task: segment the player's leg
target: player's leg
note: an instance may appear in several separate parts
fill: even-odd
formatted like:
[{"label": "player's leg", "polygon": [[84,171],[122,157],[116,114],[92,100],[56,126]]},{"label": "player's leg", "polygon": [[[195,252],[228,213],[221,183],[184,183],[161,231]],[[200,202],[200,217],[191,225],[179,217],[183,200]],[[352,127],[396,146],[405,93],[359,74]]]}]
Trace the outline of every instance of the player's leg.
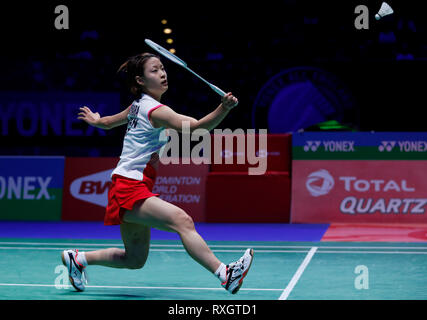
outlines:
[{"label": "player's leg", "polygon": [[87,265],[99,265],[117,268],[139,269],[143,267],[147,259],[149,250],[150,234],[150,230],[147,226],[124,223],[120,225],[123,242],[126,249],[112,248],[86,252],[79,252],[79,250],[64,250],[61,255],[63,264],[66,266],[69,273],[70,282],[75,289],[79,291],[83,291],[87,282],[87,277],[86,270]]},{"label": "player's leg", "polygon": [[196,230],[192,219],[185,211],[174,205],[156,197],[151,197],[143,201],[135,203],[133,210],[128,211],[124,214],[123,219],[126,223],[140,224],[149,226],[158,229],[171,232],[175,232],[179,234],[185,249],[192,258],[204,267],[213,273],[217,270],[221,263],[213,253]]},{"label": "player's leg", "polygon": [[193,259],[217,276],[224,288],[233,294],[238,292],[248,272],[253,260],[253,249],[247,249],[243,256],[238,260],[228,265],[221,263],[209,248],[206,243],[197,232],[194,226],[193,220],[182,209],[156,197],[151,197],[142,202],[135,203],[133,210],[127,211],[123,217],[124,222],[147,225],[162,230],[178,233],[186,250]]},{"label": "player's leg", "polygon": [[103,249],[89,252],[85,252],[85,255],[88,265],[98,265],[116,268],[139,269],[143,267],[148,257],[150,242],[150,228],[140,224],[125,223],[120,224],[121,234],[125,249],[113,248]]}]

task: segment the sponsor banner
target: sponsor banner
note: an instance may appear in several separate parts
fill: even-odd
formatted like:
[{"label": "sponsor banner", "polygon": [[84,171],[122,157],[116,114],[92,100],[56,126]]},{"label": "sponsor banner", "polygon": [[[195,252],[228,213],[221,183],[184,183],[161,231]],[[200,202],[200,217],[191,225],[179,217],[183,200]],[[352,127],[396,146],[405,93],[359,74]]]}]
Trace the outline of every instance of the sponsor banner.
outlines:
[{"label": "sponsor banner", "polygon": [[61,214],[62,195],[64,168],[64,157],[38,157],[4,156],[0,158],[0,220],[9,220],[52,221],[60,220]]},{"label": "sponsor banner", "polygon": [[427,223],[427,161],[406,160],[396,161],[383,161],[333,160],[325,161],[319,160],[303,161],[295,160],[293,165],[291,221],[298,223],[367,222],[396,223]]},{"label": "sponsor banner", "polygon": [[65,162],[64,187],[64,193],[62,213],[62,220],[87,221],[103,221],[108,199],[108,190],[111,184],[111,173],[117,164],[119,159],[117,157],[83,158],[72,158],[66,157]]},{"label": "sponsor banner", "polygon": [[[249,168],[257,167],[262,157],[267,160],[266,171],[290,171],[291,163],[291,134],[268,134],[265,140],[265,147],[260,146],[260,135],[223,135],[212,135],[211,151],[212,159],[211,172],[248,172]],[[254,143],[254,148],[249,148],[248,143]],[[220,143],[214,143],[215,139],[221,138]]]},{"label": "sponsor banner", "polygon": [[0,136],[16,137],[74,137],[107,136],[107,131],[90,126],[82,126],[81,120],[78,120],[76,115],[82,105],[88,105],[93,111],[102,114],[113,114],[120,111],[120,98],[119,93],[97,92],[9,92],[0,92]]},{"label": "sponsor banner", "polygon": [[209,164],[203,164],[198,165],[194,164],[172,164],[164,165],[160,163],[159,164],[158,172],[153,190],[154,193],[159,193],[160,198],[177,206],[183,209],[192,217],[195,222],[205,222],[205,207],[206,199],[205,192],[207,176],[209,172]]},{"label": "sponsor banner", "polygon": [[[83,220],[96,221],[103,221],[108,199],[108,190],[111,184],[111,173],[117,164],[119,160],[118,158],[66,158],[65,166],[64,185],[64,195],[62,219],[65,220],[85,221]],[[204,218],[205,194],[205,180],[209,169],[208,165],[180,164],[173,164],[163,165],[159,163],[155,184],[153,189],[153,193],[159,193],[161,198],[185,210],[197,222],[202,222]]]},{"label": "sponsor banner", "polygon": [[376,133],[366,132],[304,132],[293,134],[292,141],[293,160],[332,160],[336,159],[363,160],[427,160],[427,132],[380,132]]}]

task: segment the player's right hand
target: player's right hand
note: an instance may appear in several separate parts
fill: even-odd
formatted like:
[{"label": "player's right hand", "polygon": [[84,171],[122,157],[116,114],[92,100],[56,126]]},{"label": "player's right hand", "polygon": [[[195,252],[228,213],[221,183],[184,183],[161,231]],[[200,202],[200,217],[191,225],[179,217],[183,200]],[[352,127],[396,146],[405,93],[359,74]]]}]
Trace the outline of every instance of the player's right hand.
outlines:
[{"label": "player's right hand", "polygon": [[231,92],[228,93],[222,97],[222,104],[225,109],[229,110],[233,108],[238,105],[238,100],[237,98],[233,96]]},{"label": "player's right hand", "polygon": [[89,125],[96,126],[100,118],[100,114],[98,112],[94,113],[86,106],[84,106],[80,108],[79,107],[80,111],[78,114],[78,119],[82,120],[88,123]]}]

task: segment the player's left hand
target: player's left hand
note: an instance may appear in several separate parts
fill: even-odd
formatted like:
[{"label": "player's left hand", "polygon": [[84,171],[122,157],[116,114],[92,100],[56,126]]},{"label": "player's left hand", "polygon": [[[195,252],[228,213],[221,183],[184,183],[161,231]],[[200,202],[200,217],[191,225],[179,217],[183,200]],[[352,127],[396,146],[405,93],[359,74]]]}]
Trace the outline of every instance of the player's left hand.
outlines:
[{"label": "player's left hand", "polygon": [[93,112],[86,106],[84,106],[80,108],[80,112],[78,114],[78,119],[82,120],[89,124],[96,127],[100,119],[100,114],[97,112]]},{"label": "player's left hand", "polygon": [[238,105],[238,100],[235,96],[234,97],[230,91],[229,93],[228,93],[222,97],[222,104],[225,109],[230,110]]}]

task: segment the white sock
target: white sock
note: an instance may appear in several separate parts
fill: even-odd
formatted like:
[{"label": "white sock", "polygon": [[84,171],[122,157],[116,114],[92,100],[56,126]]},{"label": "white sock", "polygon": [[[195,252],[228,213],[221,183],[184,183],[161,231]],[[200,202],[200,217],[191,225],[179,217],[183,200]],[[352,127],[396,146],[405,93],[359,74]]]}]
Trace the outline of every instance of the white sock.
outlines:
[{"label": "white sock", "polygon": [[222,263],[221,263],[219,267],[215,273],[215,274],[221,282],[224,282],[226,279],[226,265]]},{"label": "white sock", "polygon": [[81,264],[85,267],[88,265],[85,255],[85,252],[82,252],[78,251],[78,253],[76,257],[77,262],[79,262]]}]

